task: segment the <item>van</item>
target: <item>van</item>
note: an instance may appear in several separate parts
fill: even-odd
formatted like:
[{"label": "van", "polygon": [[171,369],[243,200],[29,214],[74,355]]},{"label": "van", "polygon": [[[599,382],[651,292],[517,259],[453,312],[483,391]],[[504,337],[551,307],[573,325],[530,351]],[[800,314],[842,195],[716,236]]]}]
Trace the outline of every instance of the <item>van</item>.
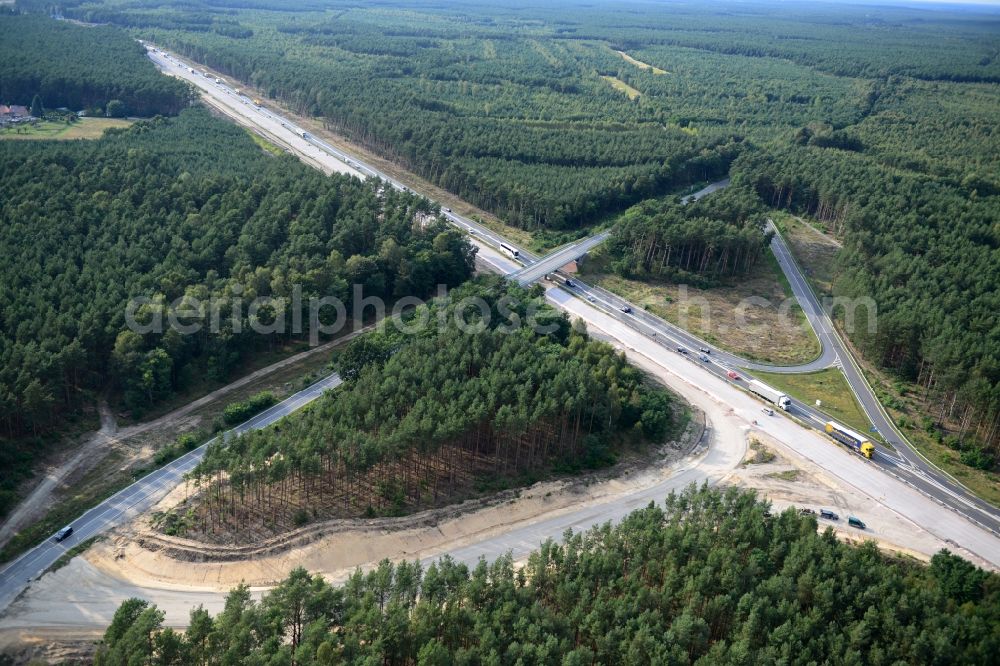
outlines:
[{"label": "van", "polygon": [[831,511],[825,509],[821,509],[820,514],[821,518],[835,521],[839,520],[839,516],[835,513]]},{"label": "van", "polygon": [[848,520],[848,524],[853,527],[864,530],[867,526],[861,520],[855,517],[850,516]]},{"label": "van", "polygon": [[57,532],[55,536],[55,542],[61,542],[70,536],[73,532],[73,526],[66,526]]}]

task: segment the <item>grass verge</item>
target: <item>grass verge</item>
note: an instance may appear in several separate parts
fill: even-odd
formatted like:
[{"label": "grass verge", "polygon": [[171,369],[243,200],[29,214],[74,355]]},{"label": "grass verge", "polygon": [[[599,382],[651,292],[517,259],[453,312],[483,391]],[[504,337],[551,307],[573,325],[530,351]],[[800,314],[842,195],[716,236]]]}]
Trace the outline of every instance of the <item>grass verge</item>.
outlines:
[{"label": "grass verge", "polygon": [[755,376],[766,383],[809,405],[813,405],[818,399],[822,403],[820,408],[836,420],[853,429],[874,439],[878,439],[875,434],[870,432],[871,424],[852,392],[842,372],[837,368],[828,368],[820,371],[793,375],[777,373],[755,372]]},{"label": "grass verge", "polygon": [[54,572],[65,566],[75,557],[81,554],[87,550],[97,542],[103,540],[104,536],[94,536],[80,543],[68,550],[55,561],[44,573]]},{"label": "grass verge", "polygon": [[134,121],[121,119],[107,118],[81,118],[71,123],[67,123],[63,121],[40,121],[34,124],[23,124],[6,127],[0,131],[0,139],[19,140],[37,140],[50,139],[57,140],[96,139],[101,137],[106,129],[113,128],[124,128],[130,126]]},{"label": "grass verge", "polygon": [[[1000,475],[994,470],[982,470],[963,463],[961,445],[957,440],[959,424],[937,421],[932,415],[938,411],[933,397],[925,396],[923,390],[914,384],[891,376],[868,363],[852,348],[853,355],[890,417],[912,445],[933,464],[954,477],[974,494],[996,506],[1000,506]],[[822,223],[777,211],[774,218],[816,292],[825,295],[832,293],[832,286],[837,277],[837,256],[841,247]]]},{"label": "grass verge", "polygon": [[583,265],[583,278],[624,298],[669,322],[723,349],[755,361],[784,365],[804,363],[816,358],[820,352],[819,342],[797,303],[786,301],[790,296],[790,289],[775,259],[770,255],[745,279],[725,285],[707,288],[650,280],[628,279],[605,271],[607,258],[597,253]]}]

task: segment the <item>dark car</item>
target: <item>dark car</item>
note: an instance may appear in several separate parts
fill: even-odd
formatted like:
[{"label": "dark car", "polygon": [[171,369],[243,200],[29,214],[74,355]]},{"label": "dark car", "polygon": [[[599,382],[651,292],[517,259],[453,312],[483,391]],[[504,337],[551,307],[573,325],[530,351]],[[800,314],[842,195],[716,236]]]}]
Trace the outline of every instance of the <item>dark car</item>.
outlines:
[{"label": "dark car", "polygon": [[681,346],[677,346],[677,351],[682,354],[688,354],[688,350]]},{"label": "dark car", "polygon": [[569,279],[568,278],[565,282],[565,286],[571,288],[575,287],[575,285],[573,281]]},{"label": "dark car", "polygon": [[620,308],[622,313],[631,313],[632,310],[631,310],[630,306],[625,305]]},{"label": "dark car", "polygon": [[702,353],[705,354],[709,354],[712,352],[708,348],[702,347],[698,350]]},{"label": "dark car", "polygon": [[831,511],[824,509],[820,509],[820,516],[825,519],[836,521],[839,520],[839,516],[835,513]]},{"label": "dark car", "polygon": [[857,518],[850,515],[848,519],[848,524],[853,527],[864,530],[866,526],[864,522]]},{"label": "dark car", "polygon": [[73,526],[66,526],[57,532],[55,536],[55,541],[60,542],[64,540],[70,536],[73,532]]}]

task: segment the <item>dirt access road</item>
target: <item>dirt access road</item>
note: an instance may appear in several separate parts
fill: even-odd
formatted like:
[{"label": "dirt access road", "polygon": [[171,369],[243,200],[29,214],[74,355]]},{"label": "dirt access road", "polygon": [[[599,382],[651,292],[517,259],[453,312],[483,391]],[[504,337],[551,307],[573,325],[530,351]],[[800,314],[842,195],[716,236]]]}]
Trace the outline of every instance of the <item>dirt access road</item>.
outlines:
[{"label": "dirt access road", "polygon": [[[226,590],[241,579],[253,583],[256,595],[299,564],[339,582],[357,566],[371,566],[382,558],[431,560],[445,553],[467,563],[509,552],[521,560],[545,538],[557,538],[568,528],[579,530],[622,516],[691,483],[733,484],[760,488],[780,506],[795,504],[832,508],[842,515],[835,528],[850,540],[872,538],[895,549],[924,558],[945,546],[986,567],[1000,563],[998,541],[970,525],[957,525],[951,513],[814,432],[783,416],[760,419],[760,404],[742,391],[711,375],[698,375],[680,355],[664,355],[648,340],[591,313],[586,317],[592,333],[621,347],[632,362],[652,374],[705,414],[709,429],[696,454],[678,461],[664,459],[644,470],[590,484],[543,485],[526,490],[518,499],[392,531],[383,524],[359,522],[299,547],[238,562],[195,562],[176,560],[141,547],[134,539],[144,530],[143,522],[122,529],[68,566],[35,582],[0,622],[0,644],[88,640],[104,629],[121,601],[133,595],[148,599],[165,611],[167,624],[184,627],[191,608],[200,604],[214,612],[221,608]],[[785,460],[774,467],[743,467],[749,434],[766,442]],[[552,289],[548,297],[573,314],[590,305]],[[861,517],[870,527],[863,533],[842,524],[848,513]],[[802,470],[802,480],[770,475],[789,471],[789,467]],[[484,248],[483,260],[504,261]],[[971,543],[973,550],[957,549],[954,542]]]},{"label": "dirt access road", "polygon": [[[14,510],[0,528],[0,547],[7,543],[22,527],[43,516],[55,500],[58,493],[98,465],[113,450],[124,442],[137,436],[154,432],[176,433],[189,417],[198,410],[222,399],[238,390],[268,377],[281,370],[302,362],[318,354],[328,353],[336,346],[372,328],[367,327],[330,342],[285,358],[234,381],[158,418],[119,429],[111,411],[103,401],[99,406],[102,424],[100,430],[86,437],[69,458],[52,466],[34,489]],[[138,448],[127,447],[129,455],[135,459],[146,453]]]}]

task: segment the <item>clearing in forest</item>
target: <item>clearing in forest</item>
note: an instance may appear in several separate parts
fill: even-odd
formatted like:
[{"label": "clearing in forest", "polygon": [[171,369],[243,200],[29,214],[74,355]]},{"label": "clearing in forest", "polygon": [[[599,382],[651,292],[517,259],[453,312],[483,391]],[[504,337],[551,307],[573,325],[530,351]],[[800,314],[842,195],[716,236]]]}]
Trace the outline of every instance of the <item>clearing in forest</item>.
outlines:
[{"label": "clearing in forest", "polygon": [[13,125],[0,130],[0,139],[30,140],[49,139],[62,140],[85,139],[96,139],[101,137],[108,128],[124,128],[129,126],[134,122],[129,120],[109,118],[82,118],[70,124],[63,122],[43,121],[30,125]]},{"label": "clearing in forest", "polygon": [[789,296],[780,276],[780,271],[772,257],[768,256],[745,278],[726,285],[704,288],[658,280],[629,279],[603,270],[596,262],[585,266],[585,279],[641,306],[648,311],[726,350],[757,361],[780,364],[794,364],[812,361],[820,352],[819,344],[797,303],[785,302]]},{"label": "clearing in forest", "polygon": [[626,61],[635,66],[645,70],[649,70],[656,75],[663,75],[668,73],[667,71],[636,59],[629,55],[623,51],[614,51]]},{"label": "clearing in forest", "polygon": [[616,89],[624,93],[632,100],[636,99],[642,95],[640,91],[634,88],[617,78],[612,76],[602,75],[601,78],[608,82]]}]

